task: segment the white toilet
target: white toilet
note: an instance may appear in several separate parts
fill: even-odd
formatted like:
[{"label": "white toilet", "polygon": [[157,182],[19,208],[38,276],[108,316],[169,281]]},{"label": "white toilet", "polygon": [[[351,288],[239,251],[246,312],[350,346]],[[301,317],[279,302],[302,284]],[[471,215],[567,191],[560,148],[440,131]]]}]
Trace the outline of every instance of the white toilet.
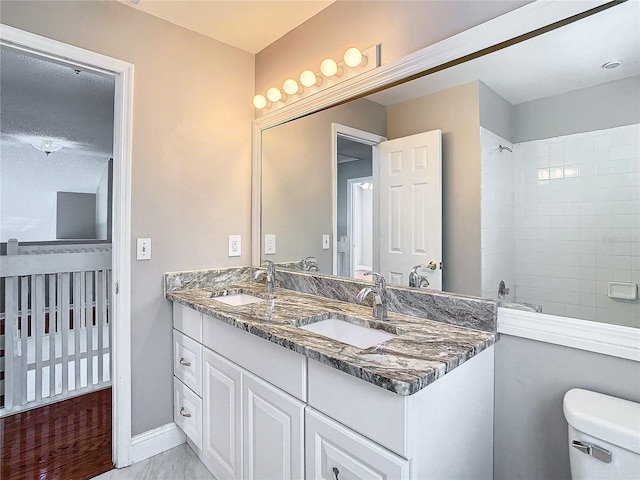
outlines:
[{"label": "white toilet", "polygon": [[568,423],[571,474],[573,480],[640,480],[640,404],[582,389],[572,389],[565,394],[563,405],[564,415]]}]

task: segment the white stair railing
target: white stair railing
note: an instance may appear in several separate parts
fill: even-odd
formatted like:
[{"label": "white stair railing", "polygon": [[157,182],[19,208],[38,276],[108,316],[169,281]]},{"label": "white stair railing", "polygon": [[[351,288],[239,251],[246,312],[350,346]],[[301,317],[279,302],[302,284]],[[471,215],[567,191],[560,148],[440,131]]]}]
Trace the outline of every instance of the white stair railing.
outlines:
[{"label": "white stair railing", "polygon": [[102,247],[96,252],[87,251],[66,253],[18,254],[17,241],[8,241],[6,256],[0,256],[0,286],[4,299],[4,311],[0,316],[0,350],[5,352],[0,357],[0,412],[3,416],[102,388],[110,384],[110,353],[109,306],[111,278],[111,251]]}]

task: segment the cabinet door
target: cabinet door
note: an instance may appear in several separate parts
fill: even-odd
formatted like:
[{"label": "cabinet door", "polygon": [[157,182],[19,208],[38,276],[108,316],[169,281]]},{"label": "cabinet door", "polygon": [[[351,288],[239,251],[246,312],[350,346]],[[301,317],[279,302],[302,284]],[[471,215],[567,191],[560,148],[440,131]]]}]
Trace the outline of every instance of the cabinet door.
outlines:
[{"label": "cabinet door", "polygon": [[203,347],[203,432],[202,453],[204,462],[218,480],[227,479],[243,479],[242,470],[241,419],[241,371],[239,367],[208,349]]},{"label": "cabinet door", "polygon": [[303,463],[304,455],[304,435],[303,428],[305,404],[251,374],[243,372],[243,392],[244,478],[252,480],[287,479],[304,479]]},{"label": "cabinet door", "polygon": [[405,479],[409,478],[409,461],[388,451],[379,445],[323,415],[308,407],[305,414],[306,460],[306,480],[346,480]]}]

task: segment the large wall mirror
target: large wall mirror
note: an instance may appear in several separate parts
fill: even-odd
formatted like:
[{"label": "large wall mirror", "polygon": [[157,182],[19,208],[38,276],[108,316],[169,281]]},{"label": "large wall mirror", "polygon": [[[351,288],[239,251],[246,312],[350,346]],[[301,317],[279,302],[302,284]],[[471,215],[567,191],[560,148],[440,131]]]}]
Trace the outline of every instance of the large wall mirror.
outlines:
[{"label": "large wall mirror", "polygon": [[[418,273],[427,280],[419,286],[522,304],[544,313],[640,327],[640,301],[634,298],[640,278],[640,3],[626,2],[521,42],[391,88],[262,130],[260,257],[292,268],[317,270],[321,274],[358,277],[368,269],[382,270],[389,282],[408,286],[411,265],[425,265]],[[409,185],[410,201],[388,193],[396,187],[384,177],[400,165],[382,158],[401,150],[394,142],[426,132],[433,136],[412,149],[421,154],[406,162],[414,171],[436,165],[421,182]],[[390,251],[396,253],[397,264],[384,266]],[[410,243],[397,249],[401,238]]]}]

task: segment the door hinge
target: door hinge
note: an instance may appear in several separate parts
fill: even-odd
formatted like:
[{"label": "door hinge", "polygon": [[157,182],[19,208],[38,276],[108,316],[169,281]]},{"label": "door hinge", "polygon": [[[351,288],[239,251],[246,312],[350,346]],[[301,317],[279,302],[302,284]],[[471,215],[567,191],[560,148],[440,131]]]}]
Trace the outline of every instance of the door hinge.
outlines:
[{"label": "door hinge", "polygon": [[119,294],[119,282],[115,282],[114,286],[114,290],[116,295]]}]

